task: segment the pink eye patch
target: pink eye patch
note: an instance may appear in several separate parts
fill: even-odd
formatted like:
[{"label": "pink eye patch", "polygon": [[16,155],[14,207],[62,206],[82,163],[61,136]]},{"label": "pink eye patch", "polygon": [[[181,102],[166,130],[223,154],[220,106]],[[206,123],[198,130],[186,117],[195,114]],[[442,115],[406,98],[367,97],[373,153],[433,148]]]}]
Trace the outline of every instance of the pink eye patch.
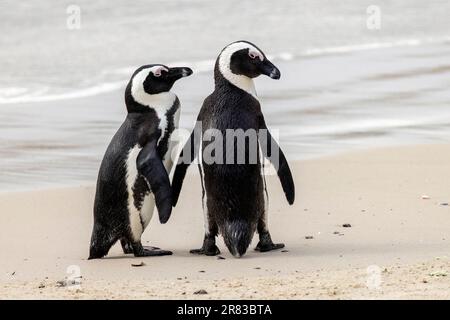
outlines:
[{"label": "pink eye patch", "polygon": [[249,49],[249,53],[248,53],[250,58],[252,59],[259,58],[261,62],[262,60],[263,62],[263,58],[264,59],[261,53],[253,50]]},{"label": "pink eye patch", "polygon": [[161,66],[154,70],[152,72],[155,77],[160,77],[162,73],[162,71],[164,71],[168,72],[168,69],[164,67]]}]

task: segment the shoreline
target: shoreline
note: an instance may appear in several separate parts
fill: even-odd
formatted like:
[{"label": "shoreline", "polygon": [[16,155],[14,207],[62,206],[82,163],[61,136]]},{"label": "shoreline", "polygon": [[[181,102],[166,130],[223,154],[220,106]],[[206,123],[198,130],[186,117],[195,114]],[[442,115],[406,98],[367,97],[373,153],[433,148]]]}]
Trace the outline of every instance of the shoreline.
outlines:
[{"label": "shoreline", "polygon": [[[267,125],[291,161],[316,158],[364,148],[368,146],[380,147],[401,144],[449,143],[450,133],[450,110],[447,106],[450,96],[445,84],[450,71],[447,65],[450,43],[436,46],[396,47],[386,50],[367,50],[347,54],[325,55],[307,59],[283,60],[276,63],[283,75],[279,82],[266,77],[259,77],[255,81]],[[15,190],[32,189],[36,186],[58,187],[64,181],[68,185],[94,183],[97,176],[99,164],[112,137],[126,117],[123,88],[89,97],[56,101],[1,105],[0,135],[3,139],[0,148],[0,165],[3,169],[0,179],[0,190]],[[214,89],[213,74],[209,71],[194,74],[180,83],[175,83],[173,90],[181,100],[180,128],[192,129],[203,101]]]},{"label": "shoreline", "polygon": [[[440,146],[445,147],[449,144],[445,142],[426,144],[422,144],[402,142],[403,143],[393,143],[375,147],[355,146],[347,150],[336,150],[331,153],[314,154],[300,158],[292,158],[287,154],[285,154],[289,163],[305,162],[325,160],[336,157],[349,156],[381,150],[399,149],[419,147],[438,147]],[[69,184],[36,186],[22,189],[21,188],[10,190],[0,190],[0,196],[27,193],[51,191],[67,190],[80,188],[83,189],[95,188],[96,184],[96,181],[86,181],[84,182],[73,182]],[[190,168],[187,173],[189,175],[198,173],[195,171],[193,172]],[[283,144],[280,144],[281,148],[283,149]],[[98,162],[98,167],[101,165]]]},{"label": "shoreline", "polygon": [[[174,255],[166,257],[138,258],[122,254],[117,243],[105,259],[88,261],[87,257],[92,221],[93,186],[89,186],[0,194],[0,222],[5,231],[0,234],[0,298],[53,298],[74,299],[97,298],[180,298],[205,299],[218,298],[241,299],[284,298],[329,299],[388,298],[448,298],[450,263],[448,257],[450,250],[450,206],[441,204],[450,202],[450,191],[446,177],[450,175],[450,145],[422,145],[349,152],[345,154],[317,159],[290,162],[297,191],[295,204],[291,207],[287,203],[276,176],[267,177],[269,192],[269,225],[274,241],[286,243],[285,250],[261,254],[253,250],[257,240],[256,235],[247,253],[242,259],[235,259],[227,251],[220,236],[218,246],[224,259],[190,255],[188,250],[200,245],[203,235],[203,218],[198,173],[191,168],[184,185],[179,202],[167,224],[161,226],[155,218],[143,234],[143,243],[174,251]],[[379,289],[371,290],[366,286],[368,266],[381,272],[383,284]],[[60,285],[74,274],[74,265],[81,275],[81,287],[78,291]],[[195,290],[207,290],[207,295],[194,295]],[[141,267],[130,266],[142,261],[145,265]],[[421,199],[425,194],[431,199]]]}]

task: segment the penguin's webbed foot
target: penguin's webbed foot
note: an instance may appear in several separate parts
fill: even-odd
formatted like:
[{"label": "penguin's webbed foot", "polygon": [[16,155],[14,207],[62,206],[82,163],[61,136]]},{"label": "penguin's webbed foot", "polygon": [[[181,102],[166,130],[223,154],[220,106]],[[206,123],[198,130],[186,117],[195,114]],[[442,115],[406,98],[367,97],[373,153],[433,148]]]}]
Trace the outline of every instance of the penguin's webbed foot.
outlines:
[{"label": "penguin's webbed foot", "polygon": [[276,243],[271,243],[261,244],[261,242],[259,242],[256,247],[255,250],[256,251],[262,252],[266,252],[274,250],[281,249],[285,247],[284,243],[280,243],[274,244]]},{"label": "penguin's webbed foot", "polygon": [[190,250],[190,253],[193,254],[210,256],[214,256],[220,254],[220,251],[216,245],[215,244],[212,248],[204,249],[206,248],[194,249]]},{"label": "penguin's webbed foot", "polygon": [[[121,242],[121,244],[124,254],[134,254],[134,249],[131,241],[128,240],[124,238],[122,238],[120,242]],[[142,246],[142,249],[152,251],[161,249],[159,247],[147,246]],[[140,249],[138,246],[137,248],[138,252]]]},{"label": "penguin's webbed foot", "polygon": [[194,249],[190,250],[190,253],[193,254],[201,255],[214,256],[220,254],[220,249],[216,246],[215,242],[215,238],[210,238],[205,236],[204,242],[202,248],[198,249]]},{"label": "penguin's webbed foot", "polygon": [[134,255],[137,257],[141,257],[158,256],[170,255],[174,254],[170,251],[159,249],[151,249],[143,248],[143,250]]},{"label": "penguin's webbed foot", "polygon": [[137,242],[132,244],[133,252],[135,257],[142,257],[157,256],[172,255],[172,251],[163,250],[159,248],[150,246],[142,246],[141,242]]},{"label": "penguin's webbed foot", "polygon": [[260,234],[260,239],[255,249],[255,251],[264,252],[280,249],[285,247],[284,243],[279,243],[275,244],[272,240],[269,232],[265,232]]},{"label": "penguin's webbed foot", "polygon": [[159,250],[160,248],[159,247],[149,246],[143,246],[144,249],[151,250]]}]

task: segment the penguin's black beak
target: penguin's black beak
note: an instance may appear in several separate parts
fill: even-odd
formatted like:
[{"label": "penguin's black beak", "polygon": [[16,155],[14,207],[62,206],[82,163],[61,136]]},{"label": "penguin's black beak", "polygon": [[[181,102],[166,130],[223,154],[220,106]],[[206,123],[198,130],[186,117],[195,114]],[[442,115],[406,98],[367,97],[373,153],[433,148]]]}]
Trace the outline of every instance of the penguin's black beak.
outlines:
[{"label": "penguin's black beak", "polygon": [[168,74],[167,77],[175,81],[183,77],[186,77],[192,74],[193,73],[192,69],[191,69],[187,67],[176,67],[172,68],[169,68]]},{"label": "penguin's black beak", "polygon": [[281,75],[281,74],[278,68],[271,62],[267,59],[267,58],[262,61],[259,68],[261,73],[273,79],[280,79]]}]

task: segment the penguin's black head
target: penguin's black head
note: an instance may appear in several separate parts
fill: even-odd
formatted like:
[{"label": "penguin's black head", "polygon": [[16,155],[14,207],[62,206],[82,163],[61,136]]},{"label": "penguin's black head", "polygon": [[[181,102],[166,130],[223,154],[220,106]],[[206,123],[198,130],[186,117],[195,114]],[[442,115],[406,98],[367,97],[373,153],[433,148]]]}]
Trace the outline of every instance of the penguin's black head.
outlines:
[{"label": "penguin's black head", "polygon": [[146,65],[139,68],[134,72],[129,82],[125,93],[125,97],[129,111],[130,111],[130,105],[135,104],[146,106],[149,106],[151,101],[155,100],[162,94],[169,92],[175,82],[180,78],[189,76],[193,73],[191,69],[186,67],[176,67],[170,68],[164,65],[158,64],[153,64],[151,65]]},{"label": "penguin's black head", "polygon": [[257,47],[251,43],[246,41],[238,41],[230,44],[224,48],[217,59],[216,68],[216,72],[220,72],[223,76],[225,78],[236,86],[241,87],[241,85],[245,85],[246,80],[257,77],[262,74],[268,76],[273,79],[279,79],[281,75],[279,69],[269,61],[263,52]]}]

